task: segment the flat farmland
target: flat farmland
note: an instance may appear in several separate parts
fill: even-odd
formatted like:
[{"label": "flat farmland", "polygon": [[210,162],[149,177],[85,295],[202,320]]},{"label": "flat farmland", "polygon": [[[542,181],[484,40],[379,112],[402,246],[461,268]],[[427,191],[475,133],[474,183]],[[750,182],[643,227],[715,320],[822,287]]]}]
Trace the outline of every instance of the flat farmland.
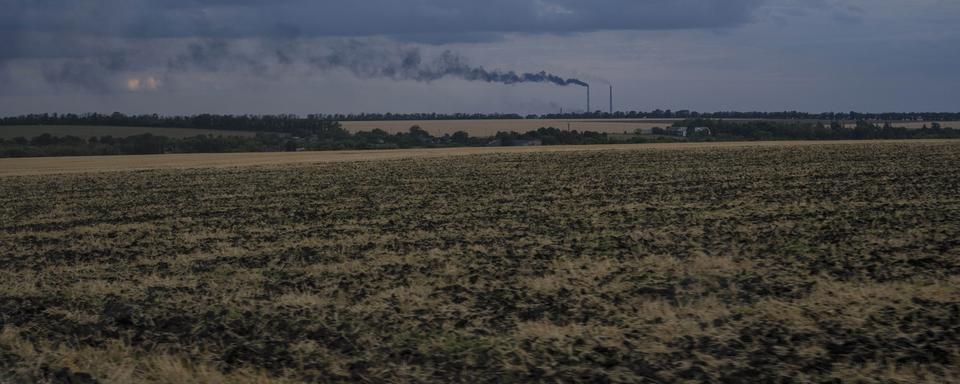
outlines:
[{"label": "flat farmland", "polygon": [[[395,160],[400,159],[446,157],[485,154],[504,154],[626,150],[652,150],[677,149],[789,146],[831,145],[861,145],[870,141],[849,141],[775,141],[671,143],[549,146],[519,147],[468,147],[425,149],[320,151],[202,154],[174,154],[152,155],[17,158],[0,158],[0,176],[123,171],[163,169],[222,168],[361,161]],[[941,143],[943,140],[912,140],[904,143]],[[895,143],[899,141],[883,141],[887,143]]]},{"label": "flat farmland", "polygon": [[492,136],[501,131],[512,131],[521,133],[545,127],[583,131],[591,131],[609,133],[632,133],[638,129],[648,133],[655,127],[668,127],[678,120],[672,119],[649,120],[645,119],[623,120],[588,120],[580,119],[558,120],[522,119],[509,119],[507,120],[433,120],[411,121],[350,121],[341,123],[344,128],[352,132],[381,129],[390,133],[407,132],[411,126],[417,125],[432,134],[438,136],[463,131],[468,133],[472,136]]},{"label": "flat farmland", "polygon": [[155,135],[176,138],[190,137],[200,135],[227,136],[250,137],[255,136],[257,132],[243,131],[217,130],[181,128],[132,127],[97,126],[26,125],[28,126],[0,126],[0,138],[9,139],[20,137],[32,138],[46,133],[56,136],[65,136],[70,135],[84,138],[108,136],[119,137],[127,137],[149,133]]},{"label": "flat farmland", "polygon": [[0,382],[204,383],[373,382],[635,382],[815,382],[942,383],[960,380],[960,141],[915,141],[731,145],[651,146],[597,150],[501,152],[356,161],[275,163],[259,166],[204,167],[0,176]]},{"label": "flat farmland", "polygon": [[[545,127],[583,131],[592,131],[612,134],[633,133],[637,131],[648,134],[656,127],[668,127],[681,119],[608,119],[604,120],[574,119],[541,120],[536,119],[512,119],[508,120],[441,120],[349,121],[341,123],[344,128],[352,132],[369,131],[380,129],[390,133],[406,132],[416,124],[436,137],[462,131],[478,137],[492,136],[501,131],[525,132]],[[257,132],[245,131],[174,128],[93,126],[51,126],[0,126],[0,138],[7,139],[18,137],[31,138],[46,133],[56,136],[65,136],[69,135],[85,138],[106,136],[125,137],[149,133],[154,135],[181,138],[201,135],[253,137]],[[933,122],[892,122],[893,126],[914,129],[931,126]],[[960,128],[960,122],[939,122],[944,127]],[[846,128],[854,128],[855,122],[843,122]],[[730,121],[744,122],[752,119],[726,119]]]},{"label": "flat farmland", "polygon": [[[541,120],[537,119],[507,119],[505,120],[436,120],[406,121],[402,120],[390,121],[349,121],[341,123],[345,129],[354,132],[381,129],[389,133],[406,132],[413,126],[417,125],[436,136],[463,131],[477,137],[492,136],[501,131],[525,132],[545,127],[552,127],[565,130],[590,131],[614,134],[619,133],[633,133],[637,130],[649,135],[654,127],[668,127],[681,119],[606,119],[602,120],[574,119]],[[933,122],[892,122],[892,126],[919,129],[925,125],[930,126]],[[960,122],[941,122],[942,127],[951,127],[960,129]],[[816,120],[770,120],[779,122],[790,121],[816,123]],[[723,120],[738,122],[754,121],[760,119],[725,119]],[[844,123],[845,127],[852,128],[857,124],[849,121]],[[829,120],[822,123],[829,125]]]}]

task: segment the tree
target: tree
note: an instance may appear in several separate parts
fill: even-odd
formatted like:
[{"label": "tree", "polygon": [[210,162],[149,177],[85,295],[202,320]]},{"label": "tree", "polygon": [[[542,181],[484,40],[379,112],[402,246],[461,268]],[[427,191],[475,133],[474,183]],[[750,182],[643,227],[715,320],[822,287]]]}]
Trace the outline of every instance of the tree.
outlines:
[{"label": "tree", "polygon": [[48,133],[43,133],[43,134],[34,138],[30,140],[30,144],[36,146],[46,146],[55,144],[57,141],[57,139]]},{"label": "tree", "polygon": [[468,133],[463,131],[456,131],[451,137],[451,142],[458,144],[465,145],[463,144],[468,144],[470,140],[470,137]]},{"label": "tree", "polygon": [[431,137],[431,136],[428,132],[423,129],[418,125],[414,125],[409,128],[409,133],[412,137],[417,138],[424,138]]}]

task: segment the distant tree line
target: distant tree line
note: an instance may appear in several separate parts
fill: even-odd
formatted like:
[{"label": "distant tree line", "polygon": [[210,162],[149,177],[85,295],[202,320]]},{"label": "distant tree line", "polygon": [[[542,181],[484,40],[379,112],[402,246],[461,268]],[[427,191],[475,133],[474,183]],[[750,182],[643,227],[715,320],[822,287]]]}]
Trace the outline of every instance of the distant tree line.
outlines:
[{"label": "distant tree line", "polygon": [[89,155],[156,154],[171,153],[209,153],[278,151],[288,148],[287,144],[290,140],[283,136],[272,134],[259,134],[254,137],[244,137],[201,135],[185,138],[171,138],[147,133],[128,137],[119,137],[105,136],[86,139],[70,135],[61,137],[44,134],[29,139],[22,137],[11,139],[0,139],[0,157],[84,156]]},{"label": "distant tree line", "polygon": [[738,112],[734,111],[722,112],[701,112],[686,110],[662,110],[658,109],[651,111],[617,111],[613,113],[598,111],[583,113],[572,113],[531,115],[526,118],[543,119],[686,119],[756,119],[781,120],[845,121],[871,120],[876,121],[956,121],[960,120],[960,113],[941,112],[921,113],[917,112],[899,113],[862,113],[853,111],[849,112],[835,112],[813,113],[793,111],[773,112]]},{"label": "distant tree line", "polygon": [[777,112],[717,112],[703,113],[687,110],[657,110],[647,112],[635,111],[572,113],[535,115],[503,114],[463,114],[413,113],[403,114],[381,113],[339,114],[311,114],[303,117],[291,114],[277,115],[225,115],[203,114],[187,116],[166,116],[155,114],[129,115],[116,112],[111,114],[90,113],[82,114],[33,114],[0,118],[0,125],[69,125],[167,127],[284,133],[296,136],[322,135],[333,136],[343,135],[344,131],[339,123],[344,121],[439,120],[551,119],[745,119],[839,121],[960,121],[960,113],[869,113],[847,112],[810,113],[793,111]]},{"label": "distant tree line", "polygon": [[[493,141],[495,143],[508,146],[534,142],[539,145],[574,145],[597,144],[605,144],[609,143],[631,141],[631,140],[616,139],[611,137],[607,134],[590,131],[569,131],[551,127],[523,133],[509,132],[499,132],[494,136]],[[643,140],[635,140],[635,142],[643,142]]]},{"label": "distant tree line", "polygon": [[501,132],[492,137],[473,137],[463,131],[436,137],[418,126],[411,127],[407,132],[389,133],[380,129],[351,133],[336,125],[311,131],[299,131],[299,136],[262,132],[250,137],[202,135],[185,138],[172,138],[150,134],[122,137],[103,136],[86,139],[74,136],[61,137],[44,134],[31,138],[0,139],[0,157],[20,157],[183,153],[258,152],[314,150],[424,148],[447,147],[534,145],[553,145],[701,141],[774,140],[826,140],[952,138],[960,138],[960,130],[942,126],[935,122],[921,129],[897,128],[888,123],[881,125],[861,120],[850,129],[840,122],[769,121],[731,121],[720,119],[688,119],[674,123],[672,127],[709,128],[705,130],[687,130],[688,137],[670,136],[671,130],[663,128],[654,129],[654,135],[633,134],[613,135],[589,131],[570,131],[547,127],[523,133]]},{"label": "distant tree line", "polygon": [[150,134],[122,137],[103,136],[86,139],[74,136],[59,137],[46,134],[31,138],[0,139],[0,157],[23,157],[187,153],[264,152],[312,150],[384,149],[522,145],[521,142],[536,140],[538,145],[594,144],[614,142],[607,134],[594,132],[565,131],[555,128],[544,128],[520,134],[502,132],[493,137],[472,137],[466,132],[434,136],[418,126],[413,126],[407,132],[391,133],[378,129],[353,133],[344,131],[336,135],[320,134],[297,136],[259,133],[252,137],[201,135],[185,138],[172,138]]},{"label": "distant tree line", "polygon": [[349,134],[337,121],[321,115],[309,115],[305,117],[294,115],[222,115],[204,114],[188,116],[128,115],[120,113],[104,114],[93,113],[81,114],[55,114],[35,114],[0,118],[0,125],[56,125],[79,126],[122,126],[188,128],[236,131],[251,131],[290,134],[296,136],[308,136],[317,135],[332,138],[342,138]]},{"label": "distant tree line", "polygon": [[[709,134],[694,135],[691,140],[708,138],[714,140],[821,140],[825,139],[840,140],[889,139],[952,138],[960,138],[960,130],[942,126],[934,121],[929,127],[914,129],[892,126],[889,122],[880,125],[863,120],[858,120],[852,128],[845,127],[841,122],[835,121],[826,124],[821,122],[757,121],[728,121],[720,119],[687,119],[673,124],[674,127],[709,127]],[[662,129],[653,133],[667,133]]]},{"label": "distant tree line", "polygon": [[707,119],[760,119],[783,120],[855,121],[859,120],[902,121],[960,121],[960,113],[931,112],[927,113],[912,112],[906,113],[882,113],[836,112],[813,113],[793,111],[771,112],[700,112],[688,110],[663,110],[658,109],[651,111],[616,111],[612,113],[602,111],[584,112],[573,112],[550,114],[489,114],[475,113],[471,114],[459,113],[452,114],[432,113],[408,113],[404,114],[384,113],[336,114],[319,115],[332,121],[377,121],[440,120],[486,120],[509,119],[674,119],[702,118]]}]

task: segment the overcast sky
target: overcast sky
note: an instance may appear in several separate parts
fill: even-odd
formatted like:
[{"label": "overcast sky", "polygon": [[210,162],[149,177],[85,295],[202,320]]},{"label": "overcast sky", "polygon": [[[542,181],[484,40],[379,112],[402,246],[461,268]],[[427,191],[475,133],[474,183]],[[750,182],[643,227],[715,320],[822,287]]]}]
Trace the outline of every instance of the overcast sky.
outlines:
[{"label": "overcast sky", "polygon": [[865,111],[960,111],[960,0],[262,0],[0,0],[0,116],[39,112],[216,113],[489,112],[542,113],[585,109],[586,87],[554,84],[574,78],[591,84],[594,109],[607,109],[609,83],[614,85],[616,110],[691,109],[702,111],[736,110]]}]

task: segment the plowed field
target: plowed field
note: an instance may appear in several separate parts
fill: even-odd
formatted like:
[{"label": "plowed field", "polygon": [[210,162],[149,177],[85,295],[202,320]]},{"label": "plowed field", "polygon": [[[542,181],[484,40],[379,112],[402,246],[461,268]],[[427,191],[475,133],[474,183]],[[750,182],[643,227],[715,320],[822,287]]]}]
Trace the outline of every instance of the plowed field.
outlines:
[{"label": "plowed field", "polygon": [[960,141],[805,145],[699,147],[565,152],[498,153],[374,161],[11,176],[0,179],[0,382],[493,382],[957,382],[960,373]]}]

